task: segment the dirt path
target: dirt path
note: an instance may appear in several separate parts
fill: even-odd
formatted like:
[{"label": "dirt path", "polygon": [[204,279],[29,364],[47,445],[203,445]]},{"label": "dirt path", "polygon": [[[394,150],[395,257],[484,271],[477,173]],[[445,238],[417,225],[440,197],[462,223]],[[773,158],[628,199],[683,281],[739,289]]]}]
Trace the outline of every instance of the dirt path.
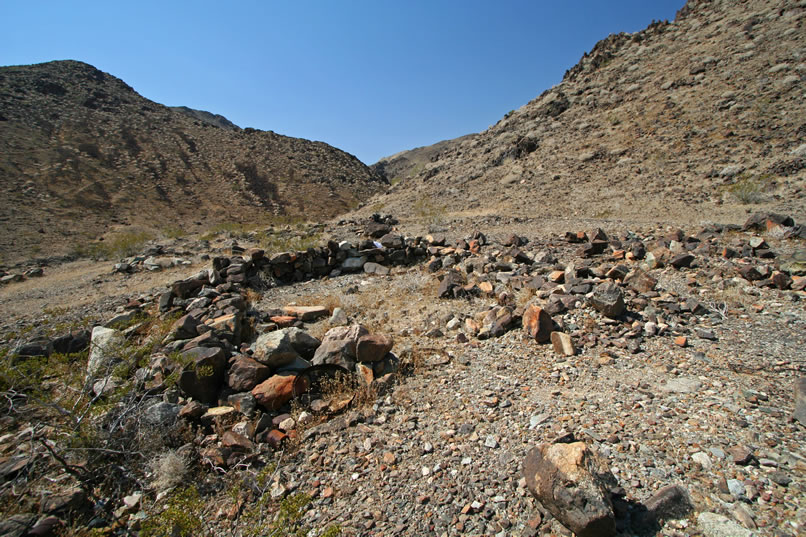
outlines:
[{"label": "dirt path", "polygon": [[107,302],[112,303],[118,298],[146,292],[192,274],[203,268],[203,263],[197,260],[191,265],[176,267],[156,272],[145,271],[129,275],[112,273],[113,262],[97,262],[90,260],[81,260],[50,268],[46,267],[44,276],[0,287],[0,310],[3,314],[4,323],[20,320],[31,320],[48,311],[59,310],[71,311],[92,304]]}]

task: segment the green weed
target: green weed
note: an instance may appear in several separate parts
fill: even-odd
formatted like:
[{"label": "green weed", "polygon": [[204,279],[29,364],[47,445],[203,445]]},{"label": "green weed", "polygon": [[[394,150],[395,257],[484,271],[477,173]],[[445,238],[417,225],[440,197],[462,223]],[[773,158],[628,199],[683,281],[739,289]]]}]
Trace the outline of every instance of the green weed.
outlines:
[{"label": "green weed", "polygon": [[201,535],[204,529],[203,518],[204,504],[196,487],[192,485],[178,490],[168,498],[165,509],[160,513],[148,519],[144,522],[140,533],[141,537],[160,537],[164,536],[187,537]]}]

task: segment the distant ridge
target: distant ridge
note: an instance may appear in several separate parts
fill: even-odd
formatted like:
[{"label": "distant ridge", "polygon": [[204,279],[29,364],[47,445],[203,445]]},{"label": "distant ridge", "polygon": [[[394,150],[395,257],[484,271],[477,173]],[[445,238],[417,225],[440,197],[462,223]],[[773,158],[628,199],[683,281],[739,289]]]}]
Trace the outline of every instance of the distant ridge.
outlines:
[{"label": "distant ridge", "polygon": [[325,144],[252,129],[241,129],[222,116],[184,107],[167,107],[142,97],[123,81],[80,61],[56,61],[43,64],[0,68],[0,223],[6,232],[0,235],[0,249],[8,259],[31,256],[36,245],[47,244],[55,252],[66,251],[117,229],[132,226],[153,229],[199,228],[227,220],[253,221],[267,215],[285,215],[313,220],[333,216],[354,207],[385,186],[385,181],[355,157]]}]

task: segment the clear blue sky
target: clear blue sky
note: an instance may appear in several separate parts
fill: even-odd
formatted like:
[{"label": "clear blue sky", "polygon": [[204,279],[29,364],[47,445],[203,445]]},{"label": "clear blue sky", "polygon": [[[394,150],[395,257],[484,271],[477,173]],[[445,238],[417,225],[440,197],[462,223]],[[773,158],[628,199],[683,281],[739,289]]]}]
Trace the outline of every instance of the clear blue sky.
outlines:
[{"label": "clear blue sky", "polygon": [[66,1],[0,0],[0,65],[30,64],[60,59],[82,60],[124,80],[144,97],[168,105],[183,105],[224,115],[238,125],[328,142],[371,164],[386,155],[484,129],[560,81],[565,71],[607,34],[644,29],[652,20],[672,19],[685,0],[517,0],[436,0],[206,1]]}]

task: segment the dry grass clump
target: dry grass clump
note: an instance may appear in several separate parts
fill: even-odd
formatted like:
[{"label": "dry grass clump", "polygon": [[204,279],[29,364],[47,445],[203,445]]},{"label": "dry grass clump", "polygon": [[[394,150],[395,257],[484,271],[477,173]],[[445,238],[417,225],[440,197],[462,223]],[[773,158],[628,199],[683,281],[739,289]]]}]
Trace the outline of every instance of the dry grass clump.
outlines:
[{"label": "dry grass clump", "polygon": [[182,484],[188,472],[187,461],[174,450],[170,450],[158,456],[158,457],[151,462],[151,470],[153,474],[152,486],[158,493],[166,491]]}]

